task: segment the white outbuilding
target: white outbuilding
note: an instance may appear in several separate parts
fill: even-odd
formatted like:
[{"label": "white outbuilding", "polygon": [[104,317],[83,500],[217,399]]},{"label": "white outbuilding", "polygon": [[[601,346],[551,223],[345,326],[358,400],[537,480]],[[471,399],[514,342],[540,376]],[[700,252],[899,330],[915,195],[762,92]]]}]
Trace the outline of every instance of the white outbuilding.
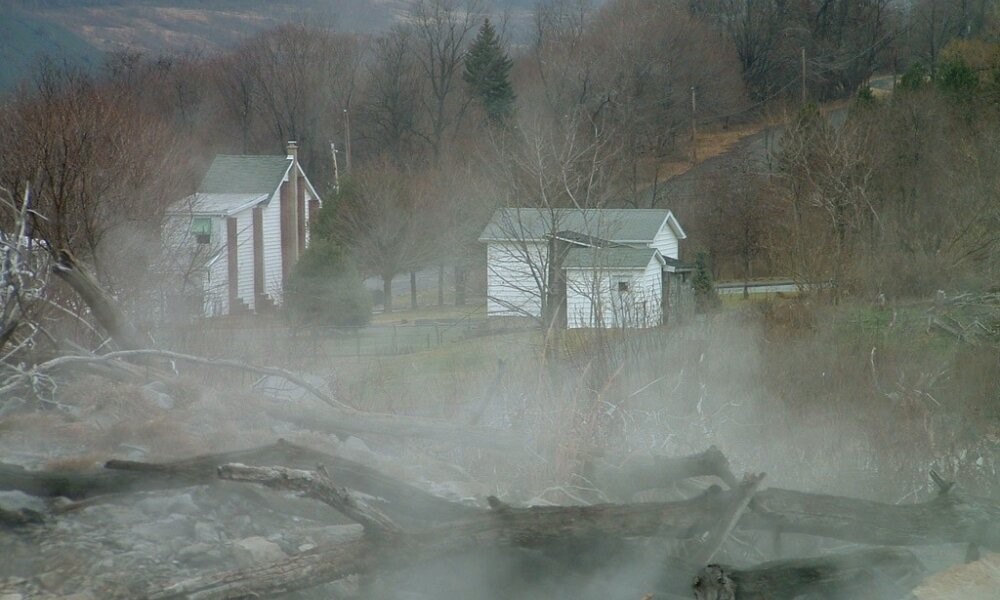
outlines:
[{"label": "white outbuilding", "polygon": [[689,279],[690,267],[679,262],[679,242],[687,237],[673,213],[666,209],[542,209],[509,208],[497,210],[479,238],[487,247],[487,312],[489,317],[512,317],[551,318],[570,328],[589,327],[648,327],[664,323],[673,315],[681,315],[693,305]]}]

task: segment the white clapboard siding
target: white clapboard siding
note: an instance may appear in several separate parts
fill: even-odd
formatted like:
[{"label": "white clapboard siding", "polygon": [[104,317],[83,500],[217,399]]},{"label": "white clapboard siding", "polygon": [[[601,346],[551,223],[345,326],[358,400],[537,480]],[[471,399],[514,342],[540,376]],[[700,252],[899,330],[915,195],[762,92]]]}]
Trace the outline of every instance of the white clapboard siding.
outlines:
[{"label": "white clapboard siding", "polygon": [[679,258],[678,238],[669,224],[665,221],[662,226],[653,239],[649,246],[657,249],[661,255],[668,258],[677,259]]},{"label": "white clapboard siding", "polygon": [[264,278],[265,293],[276,305],[280,305],[282,300],[282,272],[281,249],[280,202],[280,194],[276,191],[269,203],[264,207],[262,218],[263,241]]},{"label": "white clapboard siding", "polygon": [[236,216],[237,222],[237,260],[238,282],[238,296],[251,310],[255,309],[253,281],[253,208],[239,212]]},{"label": "white clapboard siding", "polygon": [[[654,256],[644,269],[567,269],[567,328],[596,327],[650,327],[659,324],[661,316],[661,274],[659,261]],[[619,282],[628,282],[629,292],[619,292]]]},{"label": "white clapboard siding", "polygon": [[547,262],[547,244],[534,242],[516,243],[493,242],[487,245],[487,312],[489,316],[526,316],[539,317],[541,313],[541,299],[544,281]]},{"label": "white clapboard siding", "polygon": [[228,278],[225,241],[226,237],[225,219],[213,217],[211,239],[213,248],[217,250],[214,256],[207,265],[204,283],[205,316],[220,316],[228,314]]}]

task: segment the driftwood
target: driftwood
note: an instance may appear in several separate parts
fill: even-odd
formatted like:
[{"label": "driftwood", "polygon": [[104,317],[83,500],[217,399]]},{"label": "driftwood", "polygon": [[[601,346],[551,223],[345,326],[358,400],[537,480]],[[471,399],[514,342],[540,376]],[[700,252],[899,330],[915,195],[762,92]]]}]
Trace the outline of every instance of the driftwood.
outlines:
[{"label": "driftwood", "polygon": [[218,481],[217,468],[227,463],[279,464],[311,468],[320,463],[341,483],[377,499],[382,510],[414,519],[437,521],[456,519],[476,513],[477,509],[443,499],[356,462],[317,451],[279,439],[276,443],[248,450],[206,455],[165,463],[151,463],[117,460],[107,461],[104,469],[84,471],[31,471],[16,465],[0,464],[0,489],[21,491],[34,496],[53,497],[63,496],[75,500],[81,500],[108,495],[212,483]]},{"label": "driftwood", "polygon": [[[353,574],[400,568],[447,555],[493,545],[535,548],[576,540],[585,542],[610,538],[645,537],[660,535],[692,537],[710,528],[740,491],[718,492],[685,501],[623,505],[607,504],[588,506],[515,508],[490,497],[491,510],[478,516],[415,532],[403,532],[381,522],[373,526],[370,517],[355,518],[371,533],[359,540],[326,549],[318,549],[263,567],[232,571],[191,579],[149,592],[148,597],[157,600],[186,597],[204,599],[267,596],[314,586]],[[219,469],[220,477],[255,482],[275,488],[296,490],[321,499],[342,511],[343,493],[315,473],[275,467],[256,468],[243,465],[226,465]]]},{"label": "driftwood", "polygon": [[[914,546],[944,543],[969,543],[1000,552],[1000,505],[988,500],[965,495],[932,472],[939,494],[931,500],[921,503],[898,505],[851,498],[772,488],[758,492],[753,497],[749,508],[737,523],[739,528],[812,535],[877,546]],[[637,491],[665,487],[685,477],[716,476],[731,486],[735,479],[722,452],[713,446],[704,452],[684,457],[649,457],[627,461],[621,466],[610,467],[607,462],[594,468],[593,481],[612,496],[629,498]]]},{"label": "driftwood", "polygon": [[915,546],[948,543],[969,543],[1000,552],[1000,506],[987,500],[966,496],[952,489],[940,493],[930,501],[912,504],[896,505],[843,497],[807,493],[773,488],[756,493],[750,507],[738,525],[743,528],[806,534],[871,545]]},{"label": "driftwood", "polygon": [[923,566],[909,550],[894,548],[876,548],[838,555],[764,563],[748,569],[737,569],[716,564],[708,565],[695,578],[693,587],[696,600],[792,600],[800,597],[837,598],[903,598],[919,583],[924,574]]}]

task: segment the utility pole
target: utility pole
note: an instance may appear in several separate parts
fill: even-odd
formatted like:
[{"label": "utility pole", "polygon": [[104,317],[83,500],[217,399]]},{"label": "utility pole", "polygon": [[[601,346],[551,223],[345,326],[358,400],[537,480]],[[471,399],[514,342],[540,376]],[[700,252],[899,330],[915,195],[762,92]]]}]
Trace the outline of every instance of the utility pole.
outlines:
[{"label": "utility pole", "polygon": [[697,140],[696,117],[696,94],[695,87],[692,85],[690,89],[691,93],[691,129],[692,151],[692,160],[693,164],[697,164],[698,160],[697,151]]},{"label": "utility pole", "polygon": [[343,109],[345,124],[345,135],[346,139],[345,144],[345,172],[350,172],[351,168],[351,144],[350,121],[348,109]]},{"label": "utility pole", "polygon": [[333,184],[335,192],[339,192],[339,174],[336,145],[333,141],[330,144],[331,153],[333,164]]},{"label": "utility pole", "polygon": [[802,103],[804,107],[807,101],[806,67],[806,50],[804,46],[801,49],[801,87]]}]

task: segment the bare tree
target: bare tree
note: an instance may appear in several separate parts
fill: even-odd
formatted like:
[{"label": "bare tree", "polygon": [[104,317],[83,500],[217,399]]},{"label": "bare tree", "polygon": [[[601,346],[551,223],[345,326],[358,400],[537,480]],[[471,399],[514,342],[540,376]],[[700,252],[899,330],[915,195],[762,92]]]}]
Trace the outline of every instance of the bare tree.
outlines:
[{"label": "bare tree", "polygon": [[374,41],[372,57],[364,97],[360,107],[366,119],[373,145],[377,151],[386,153],[397,162],[403,162],[414,149],[412,143],[417,131],[420,103],[419,99],[423,93],[418,64],[415,54],[413,29],[398,25]]},{"label": "bare tree", "polygon": [[422,135],[430,145],[435,161],[439,159],[445,134],[450,129],[457,126],[465,106],[458,104],[464,101],[461,94],[463,60],[466,49],[478,26],[482,10],[480,0],[417,0],[411,7],[409,16],[412,23],[417,51],[416,56],[420,66],[428,92],[422,101],[425,112],[429,121],[428,128]]},{"label": "bare tree", "polygon": [[28,182],[32,190],[32,231],[35,238],[45,240],[52,249],[68,249],[92,264],[101,279],[115,289],[136,289],[152,260],[164,207],[176,198],[184,183],[185,163],[180,157],[178,139],[164,120],[138,106],[135,97],[115,87],[103,85],[82,74],[49,66],[41,72],[35,89],[24,88],[0,113],[0,182],[19,195]]},{"label": "bare tree", "polygon": [[236,107],[245,106],[245,94],[255,95],[258,114],[268,131],[266,149],[283,149],[287,140],[298,140],[301,160],[318,179],[329,171],[329,141],[334,130],[339,130],[343,111],[350,111],[364,48],[354,37],[336,35],[326,31],[302,25],[285,25],[260,35],[238,51],[248,63],[246,67],[254,79],[251,90],[243,90],[244,83],[237,84]]},{"label": "bare tree", "polygon": [[9,190],[0,186],[0,276],[0,365],[16,362],[16,357],[26,350],[32,350],[44,331],[38,319],[39,305],[43,304],[44,293],[48,283],[48,249],[32,238],[31,223],[33,216],[30,203],[31,197],[30,190],[26,188],[20,203],[16,203]]},{"label": "bare tree", "polygon": [[766,204],[766,199],[768,192],[765,172],[751,154],[747,153],[737,158],[728,178],[717,181],[710,186],[709,201],[712,205],[705,230],[710,252],[716,263],[733,260],[737,263],[740,275],[744,282],[743,295],[749,297],[749,281],[754,275],[755,261],[766,251],[769,221],[774,218],[774,209]]},{"label": "bare tree", "polygon": [[361,169],[357,169],[338,197],[339,207],[334,235],[338,242],[354,254],[357,261],[366,271],[379,275],[383,279],[384,311],[392,311],[392,280],[396,275],[424,265],[432,254],[435,229],[427,224],[429,200],[421,181],[412,173],[384,159]]}]

